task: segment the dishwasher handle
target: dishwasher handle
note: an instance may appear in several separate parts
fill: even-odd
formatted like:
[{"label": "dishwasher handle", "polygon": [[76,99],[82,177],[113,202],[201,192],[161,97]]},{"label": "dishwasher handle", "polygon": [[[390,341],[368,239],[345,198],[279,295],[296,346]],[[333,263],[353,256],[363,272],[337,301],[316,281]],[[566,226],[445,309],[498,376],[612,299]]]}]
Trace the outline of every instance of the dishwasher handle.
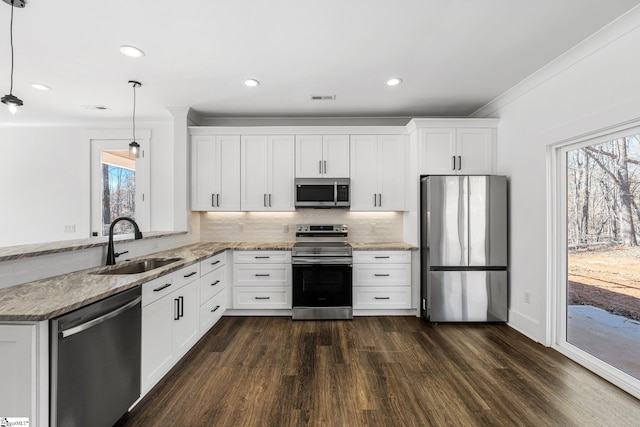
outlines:
[{"label": "dishwasher handle", "polygon": [[140,296],[116,309],[101,316],[96,318],[74,327],[61,331],[60,332],[62,338],[66,338],[73,335],[84,331],[107,321],[119,315],[123,312],[129,309],[137,304],[141,302],[141,296]]}]

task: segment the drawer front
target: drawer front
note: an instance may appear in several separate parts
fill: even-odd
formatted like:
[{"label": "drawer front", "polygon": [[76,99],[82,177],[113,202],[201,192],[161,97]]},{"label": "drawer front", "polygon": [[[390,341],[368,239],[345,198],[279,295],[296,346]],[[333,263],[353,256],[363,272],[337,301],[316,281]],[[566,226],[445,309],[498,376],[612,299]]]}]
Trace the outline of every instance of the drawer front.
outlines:
[{"label": "drawer front", "polygon": [[353,286],[411,286],[411,264],[385,264],[381,265],[369,264],[355,264],[353,267]]},{"label": "drawer front", "polygon": [[226,252],[221,253],[200,262],[200,275],[203,276],[210,272],[215,270],[225,265],[226,259]]},{"label": "drawer front", "polygon": [[401,287],[354,287],[353,304],[354,309],[411,309],[411,286],[403,286]]},{"label": "drawer front", "polygon": [[233,263],[249,263],[253,264],[274,263],[291,263],[291,251],[233,251]]},{"label": "drawer front", "polygon": [[175,288],[178,288],[184,285],[200,278],[200,263],[196,263],[189,266],[183,268],[173,273],[174,279]]},{"label": "drawer front", "polygon": [[206,303],[209,299],[218,293],[226,287],[226,283],[225,276],[226,268],[219,268],[205,275],[200,278],[200,299],[201,305]]},{"label": "drawer front", "polygon": [[361,251],[353,251],[353,259],[354,263],[409,263],[411,262],[411,251]]},{"label": "drawer front", "polygon": [[178,288],[174,283],[174,278],[173,274],[168,274],[168,275],[157,278],[143,284],[142,287],[142,306],[145,306],[172,292],[174,290]]},{"label": "drawer front", "polygon": [[234,309],[291,309],[291,287],[276,287],[271,286],[267,287],[250,287],[238,288],[234,287],[233,294],[233,304]]},{"label": "drawer front", "polygon": [[273,286],[291,286],[291,264],[254,265],[248,264],[234,264],[234,286],[258,286],[262,285]]},{"label": "drawer front", "polygon": [[209,329],[222,317],[226,309],[226,292],[224,289],[200,307],[200,334],[204,334]]}]

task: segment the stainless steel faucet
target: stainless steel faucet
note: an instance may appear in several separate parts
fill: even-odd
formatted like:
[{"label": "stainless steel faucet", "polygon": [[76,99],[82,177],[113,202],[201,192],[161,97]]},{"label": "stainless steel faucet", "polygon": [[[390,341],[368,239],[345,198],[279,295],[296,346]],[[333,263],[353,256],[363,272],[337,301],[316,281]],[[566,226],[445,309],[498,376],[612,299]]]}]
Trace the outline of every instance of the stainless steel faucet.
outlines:
[{"label": "stainless steel faucet", "polygon": [[119,217],[112,222],[109,229],[109,236],[107,256],[105,265],[115,265],[116,261],[115,258],[124,253],[129,252],[127,251],[120,253],[115,253],[113,237],[114,227],[118,222],[125,220],[129,222],[133,225],[134,229],[135,240],[142,239],[143,237],[136,222],[132,218],[128,217]]}]

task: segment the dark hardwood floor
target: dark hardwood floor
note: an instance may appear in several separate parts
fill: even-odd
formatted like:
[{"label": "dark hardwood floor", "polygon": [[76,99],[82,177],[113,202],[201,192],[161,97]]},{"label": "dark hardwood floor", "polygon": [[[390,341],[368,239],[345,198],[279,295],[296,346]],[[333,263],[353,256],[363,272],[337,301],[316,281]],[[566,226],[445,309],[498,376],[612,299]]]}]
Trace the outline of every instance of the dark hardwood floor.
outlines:
[{"label": "dark hardwood floor", "polygon": [[123,426],[461,426],[640,426],[640,402],[555,351],[533,342],[505,325],[470,325],[448,324],[430,325],[416,317],[358,317],[352,321],[296,321],[280,317],[223,317],[149,395],[143,399],[123,421]]}]

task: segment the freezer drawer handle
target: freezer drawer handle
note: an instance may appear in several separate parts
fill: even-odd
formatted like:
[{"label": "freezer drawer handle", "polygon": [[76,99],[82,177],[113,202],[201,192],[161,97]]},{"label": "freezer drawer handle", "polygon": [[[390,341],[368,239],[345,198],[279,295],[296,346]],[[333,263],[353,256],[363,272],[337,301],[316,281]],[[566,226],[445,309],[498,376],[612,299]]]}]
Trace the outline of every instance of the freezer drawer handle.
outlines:
[{"label": "freezer drawer handle", "polygon": [[268,259],[271,257],[269,256],[255,256],[254,259]]},{"label": "freezer drawer handle", "polygon": [[136,305],[141,301],[141,296],[139,296],[132,301],[114,310],[99,317],[79,325],[66,330],[61,331],[62,339],[84,331],[107,321],[117,316],[123,312]]},{"label": "freezer drawer handle", "polygon": [[375,256],[376,259],[388,259],[391,257],[389,256]]},{"label": "freezer drawer handle", "polygon": [[373,297],[377,300],[390,300],[390,297]]},{"label": "freezer drawer handle", "polygon": [[376,273],[375,275],[374,273],[374,276],[379,277],[388,277],[391,275],[389,274],[380,274]]},{"label": "freezer drawer handle", "polygon": [[258,300],[268,300],[271,298],[269,297],[260,297],[256,296],[255,299]]},{"label": "freezer drawer handle", "polygon": [[267,273],[268,274],[255,274],[256,277],[268,277],[271,275]]}]

